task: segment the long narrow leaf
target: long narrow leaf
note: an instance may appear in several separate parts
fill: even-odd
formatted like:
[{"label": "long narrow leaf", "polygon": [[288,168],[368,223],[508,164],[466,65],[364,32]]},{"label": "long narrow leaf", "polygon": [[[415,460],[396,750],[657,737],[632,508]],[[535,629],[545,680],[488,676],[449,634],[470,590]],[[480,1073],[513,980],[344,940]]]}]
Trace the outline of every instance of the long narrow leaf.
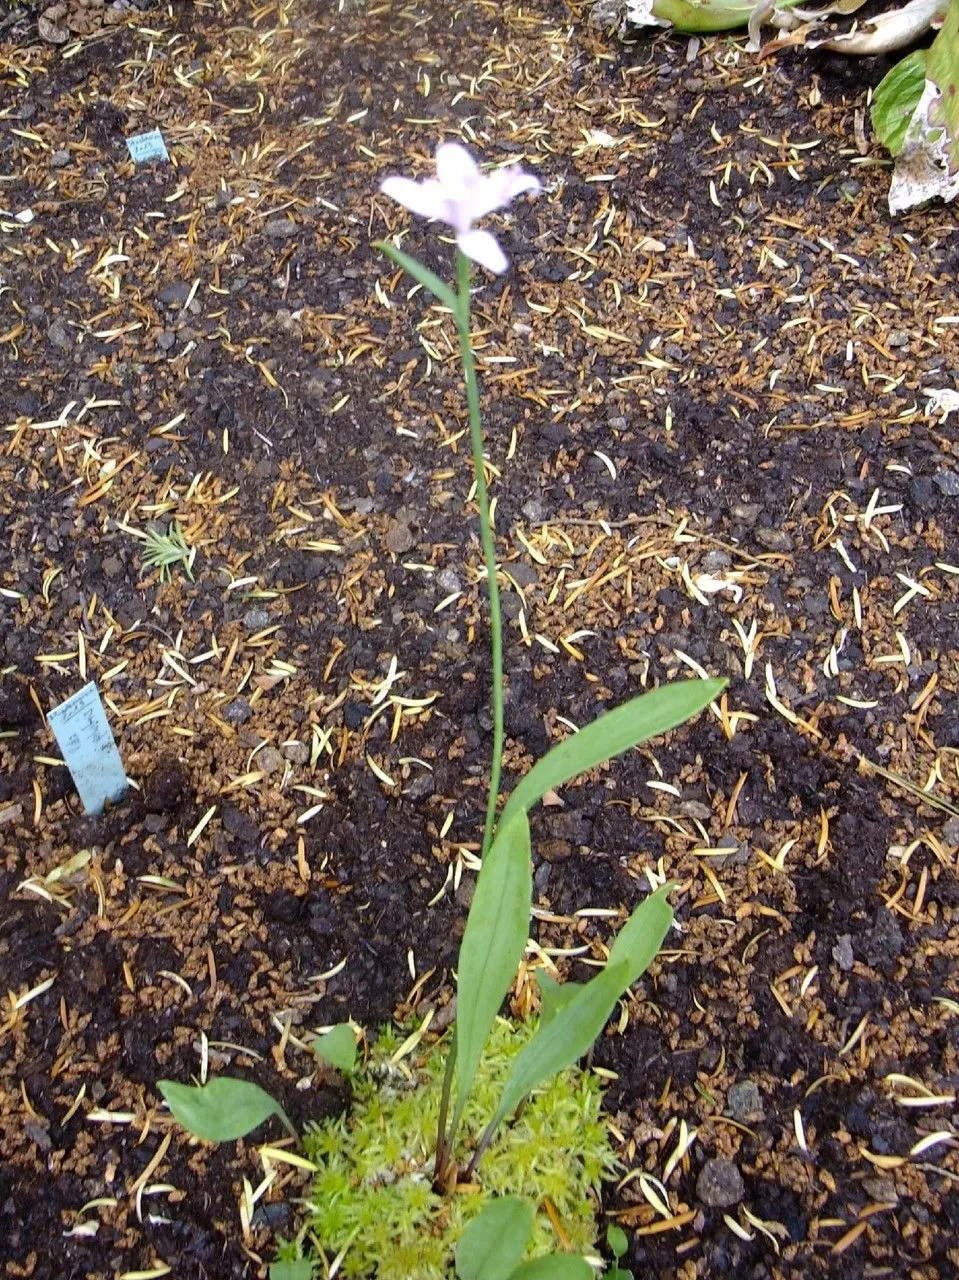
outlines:
[{"label": "long narrow leaf", "polygon": [[282,1107],[268,1093],[255,1083],[219,1075],[201,1086],[190,1086],[167,1080],[158,1080],[157,1087],[177,1122],[200,1139],[211,1142],[226,1142],[244,1137],[272,1115],[278,1116],[288,1131],[295,1137],[296,1131]]},{"label": "long narrow leaf", "polygon": [[500,820],[504,824],[519,810],[529,811],[547,791],[559,787],[574,777],[624,752],[685,722],[715,699],[725,686],[725,679],[681,681],[652,690],[611,711],[607,712],[549,751],[517,785],[509,797]]},{"label": "long narrow leaf", "polygon": [[504,998],[514,978],[528,939],[532,897],[530,834],[527,816],[522,811],[500,827],[480,870],[459,954],[456,1033],[458,1061],[456,1103],[450,1133],[456,1134],[486,1041]]},{"label": "long narrow leaf", "polygon": [[621,995],[645,970],[660,948],[673,918],[673,912],[665,898],[668,885],[643,901],[620,932],[605,968],[587,984],[580,986],[566,1005],[540,1026],[530,1043],[518,1054],[506,1083],[500,1103],[487,1132],[491,1133],[520,1103],[539,1084],[571,1065],[588,1051],[601,1032]]},{"label": "long narrow leaf", "polygon": [[602,1031],[620,995],[627,986],[628,965],[624,962],[614,966],[607,966],[587,984],[581,986],[562,1012],[540,1027],[533,1038],[515,1059],[498,1107],[488,1128],[491,1133],[510,1114],[529,1093],[544,1081],[564,1070],[586,1054]]},{"label": "long narrow leaf", "polygon": [[507,1280],[522,1258],[533,1228],[534,1212],[532,1204],[517,1197],[506,1196],[490,1200],[477,1216],[470,1221],[463,1231],[455,1251],[455,1268],[457,1280]]},{"label": "long narrow leaf", "polygon": [[456,293],[438,276],[420,262],[387,241],[375,241],[374,245],[425,288],[440,302],[451,309],[455,316],[459,304]]}]

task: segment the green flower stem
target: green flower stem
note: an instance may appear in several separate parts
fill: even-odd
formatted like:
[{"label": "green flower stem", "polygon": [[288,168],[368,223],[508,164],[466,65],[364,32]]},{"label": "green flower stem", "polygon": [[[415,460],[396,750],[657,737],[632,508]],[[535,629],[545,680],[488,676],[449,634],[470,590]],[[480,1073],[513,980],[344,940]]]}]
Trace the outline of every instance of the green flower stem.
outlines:
[{"label": "green flower stem", "polygon": [[475,361],[470,338],[470,263],[466,256],[457,249],[458,303],[456,317],[466,389],[477,499],[480,511],[480,532],[486,567],[491,630],[493,743],[490,782],[481,856],[485,856],[491,844],[495,825],[500,783],[504,736],[502,627],[496,559],[484,465],[484,444]]}]

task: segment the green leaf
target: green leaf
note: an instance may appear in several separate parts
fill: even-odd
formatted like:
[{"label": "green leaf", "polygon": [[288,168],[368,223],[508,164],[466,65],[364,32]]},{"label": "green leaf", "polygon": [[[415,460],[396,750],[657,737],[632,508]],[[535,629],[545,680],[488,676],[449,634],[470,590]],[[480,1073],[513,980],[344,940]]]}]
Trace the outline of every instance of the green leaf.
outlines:
[{"label": "green leaf", "polygon": [[515,1059],[498,1107],[482,1141],[541,1083],[574,1063],[587,1052],[601,1032],[622,993],[639,977],[655,956],[672,921],[673,913],[665,897],[670,885],[649,896],[634,912],[616,939],[607,964],[597,976],[577,990],[564,1009],[545,1024],[541,1023],[535,1035]]},{"label": "green leaf", "polygon": [[357,1053],[356,1040],[350,1024],[338,1024],[314,1039],[311,1046],[315,1054],[328,1064],[345,1074],[352,1072],[356,1063]]},{"label": "green leaf", "polygon": [[628,1238],[624,1230],[617,1225],[612,1224],[607,1227],[607,1243],[610,1251],[617,1260],[624,1256],[628,1248]]},{"label": "green leaf", "polygon": [[872,124],[879,140],[894,158],[900,153],[907,128],[922,95],[926,79],[926,50],[916,50],[905,57],[885,75],[875,90],[871,111]]},{"label": "green leaf", "polygon": [[564,1009],[582,985],[574,982],[560,983],[543,969],[536,969],[536,977],[541,997],[540,1018],[541,1024],[548,1022]]},{"label": "green leaf", "polygon": [[506,823],[519,809],[528,812],[548,790],[557,788],[576,776],[652,738],[662,734],[691,718],[716,698],[725,686],[725,679],[681,681],[652,690],[601,716],[549,751],[514,788],[502,813],[500,824]]},{"label": "green leaf", "polygon": [[552,1254],[539,1257],[521,1265],[510,1274],[509,1280],[593,1280],[595,1274],[584,1258],[566,1254]]},{"label": "green leaf", "polygon": [[211,1079],[205,1086],[189,1086],[168,1080],[158,1080],[157,1086],[177,1122],[197,1137],[210,1142],[223,1142],[243,1138],[272,1115],[277,1115],[294,1138],[296,1131],[283,1109],[264,1089],[254,1083],[222,1076]]},{"label": "green leaf", "polygon": [[658,952],[674,918],[674,913],[668,901],[668,895],[675,886],[675,882],[669,882],[643,900],[620,930],[610,951],[608,964],[626,963],[630,974],[627,986],[631,986],[647,969]]},{"label": "green leaf", "polygon": [[425,288],[440,302],[457,315],[459,305],[458,298],[454,290],[428,268],[417,260],[387,241],[375,241],[374,245]]},{"label": "green leaf", "polygon": [[312,1263],[305,1259],[274,1262],[269,1267],[269,1280],[312,1280],[314,1271]]},{"label": "green leaf", "polygon": [[456,1104],[450,1134],[456,1134],[486,1041],[503,1000],[514,978],[528,939],[532,899],[530,832],[526,812],[520,812],[509,821],[500,825],[479,874],[459,953],[458,968],[456,1032],[457,1052],[457,1085]]},{"label": "green leaf", "polygon": [[506,1280],[523,1257],[533,1227],[534,1211],[531,1203],[516,1197],[500,1197],[489,1201],[481,1211],[464,1229],[456,1248],[455,1267],[458,1280]]}]

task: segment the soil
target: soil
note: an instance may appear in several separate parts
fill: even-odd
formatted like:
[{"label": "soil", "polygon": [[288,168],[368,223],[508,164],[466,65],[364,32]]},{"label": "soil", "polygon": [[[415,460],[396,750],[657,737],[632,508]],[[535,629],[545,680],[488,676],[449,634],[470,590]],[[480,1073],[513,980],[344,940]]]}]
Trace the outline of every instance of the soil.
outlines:
[{"label": "soil", "polygon": [[[553,0],[428,4],[221,0],[139,14],[53,48],[25,10],[0,33],[0,736],[0,1202],[1,1274],[11,1277],[262,1277],[278,1236],[293,1234],[304,1174],[275,1162],[268,1186],[255,1142],[205,1148],[169,1122],[155,1080],[231,1070],[274,1090],[298,1124],[344,1106],[343,1090],[313,1078],[309,1030],[350,1016],[369,1030],[396,1015],[418,1020],[447,1000],[482,826],[490,733],[486,615],[455,341],[449,319],[373,248],[389,233],[446,275],[450,246],[375,192],[387,172],[425,173],[437,139],[458,136],[490,160],[520,159],[547,187],[495,221],[512,269],[476,279],[474,318],[507,617],[507,786],[569,728],[650,685],[706,672],[731,678],[721,707],[570,786],[534,816],[536,940],[568,977],[581,977],[657,874],[676,879],[677,932],[594,1050],[624,1171],[604,1207],[630,1234],[629,1264],[643,1277],[946,1277],[959,1263],[957,1102],[959,461],[954,426],[926,397],[959,377],[956,210],[939,206],[889,221],[887,160],[860,127],[867,94],[887,65],[789,52],[761,61],[736,40],[644,35],[623,44],[589,26],[585,9]],[[90,679],[99,685],[133,790],[100,818],[83,816],[44,714]],[[165,581],[144,563],[144,533],[177,522],[196,556]],[[125,138],[160,128],[171,160],[133,165]]]}]

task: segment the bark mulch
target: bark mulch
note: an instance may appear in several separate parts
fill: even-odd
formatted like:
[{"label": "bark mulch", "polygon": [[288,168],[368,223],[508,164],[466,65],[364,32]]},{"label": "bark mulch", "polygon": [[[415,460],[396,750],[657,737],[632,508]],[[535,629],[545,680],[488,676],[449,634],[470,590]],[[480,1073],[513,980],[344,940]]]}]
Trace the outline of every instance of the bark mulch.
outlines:
[{"label": "bark mulch", "polygon": [[[575,725],[654,682],[705,672],[730,676],[727,696],[694,724],[572,785],[534,817],[537,951],[575,979],[601,958],[616,923],[660,875],[677,879],[678,931],[594,1051],[624,1172],[604,1206],[629,1230],[636,1274],[661,1277],[945,1277],[959,1262],[957,1106],[959,465],[954,427],[925,394],[957,383],[956,210],[937,207],[889,222],[886,161],[861,135],[866,90],[885,68],[794,54],[763,63],[734,40],[612,42],[561,0],[427,4],[225,0],[152,11],[53,48],[24,17],[0,34],[0,990],[0,1275],[35,1277],[262,1276],[276,1235],[292,1234],[304,1175],[242,1143],[214,1151],[191,1142],[163,1113],[154,1081],[230,1069],[275,1090],[298,1123],[344,1106],[303,1048],[311,1029],[350,1016],[371,1030],[395,1013],[419,1020],[447,1002],[481,828],[490,731],[486,626],[464,417],[451,321],[370,247],[387,233],[446,273],[450,250],[375,192],[387,171],[426,172],[437,139],[458,136],[490,160],[520,159],[547,187],[499,223],[513,266],[503,279],[477,278],[475,319],[507,618],[508,781]],[[134,791],[101,818],[83,817],[43,716],[89,679],[100,686]],[[144,534],[175,526],[195,553],[164,577],[144,566]],[[133,166],[124,138],[160,128],[171,163]]]}]

